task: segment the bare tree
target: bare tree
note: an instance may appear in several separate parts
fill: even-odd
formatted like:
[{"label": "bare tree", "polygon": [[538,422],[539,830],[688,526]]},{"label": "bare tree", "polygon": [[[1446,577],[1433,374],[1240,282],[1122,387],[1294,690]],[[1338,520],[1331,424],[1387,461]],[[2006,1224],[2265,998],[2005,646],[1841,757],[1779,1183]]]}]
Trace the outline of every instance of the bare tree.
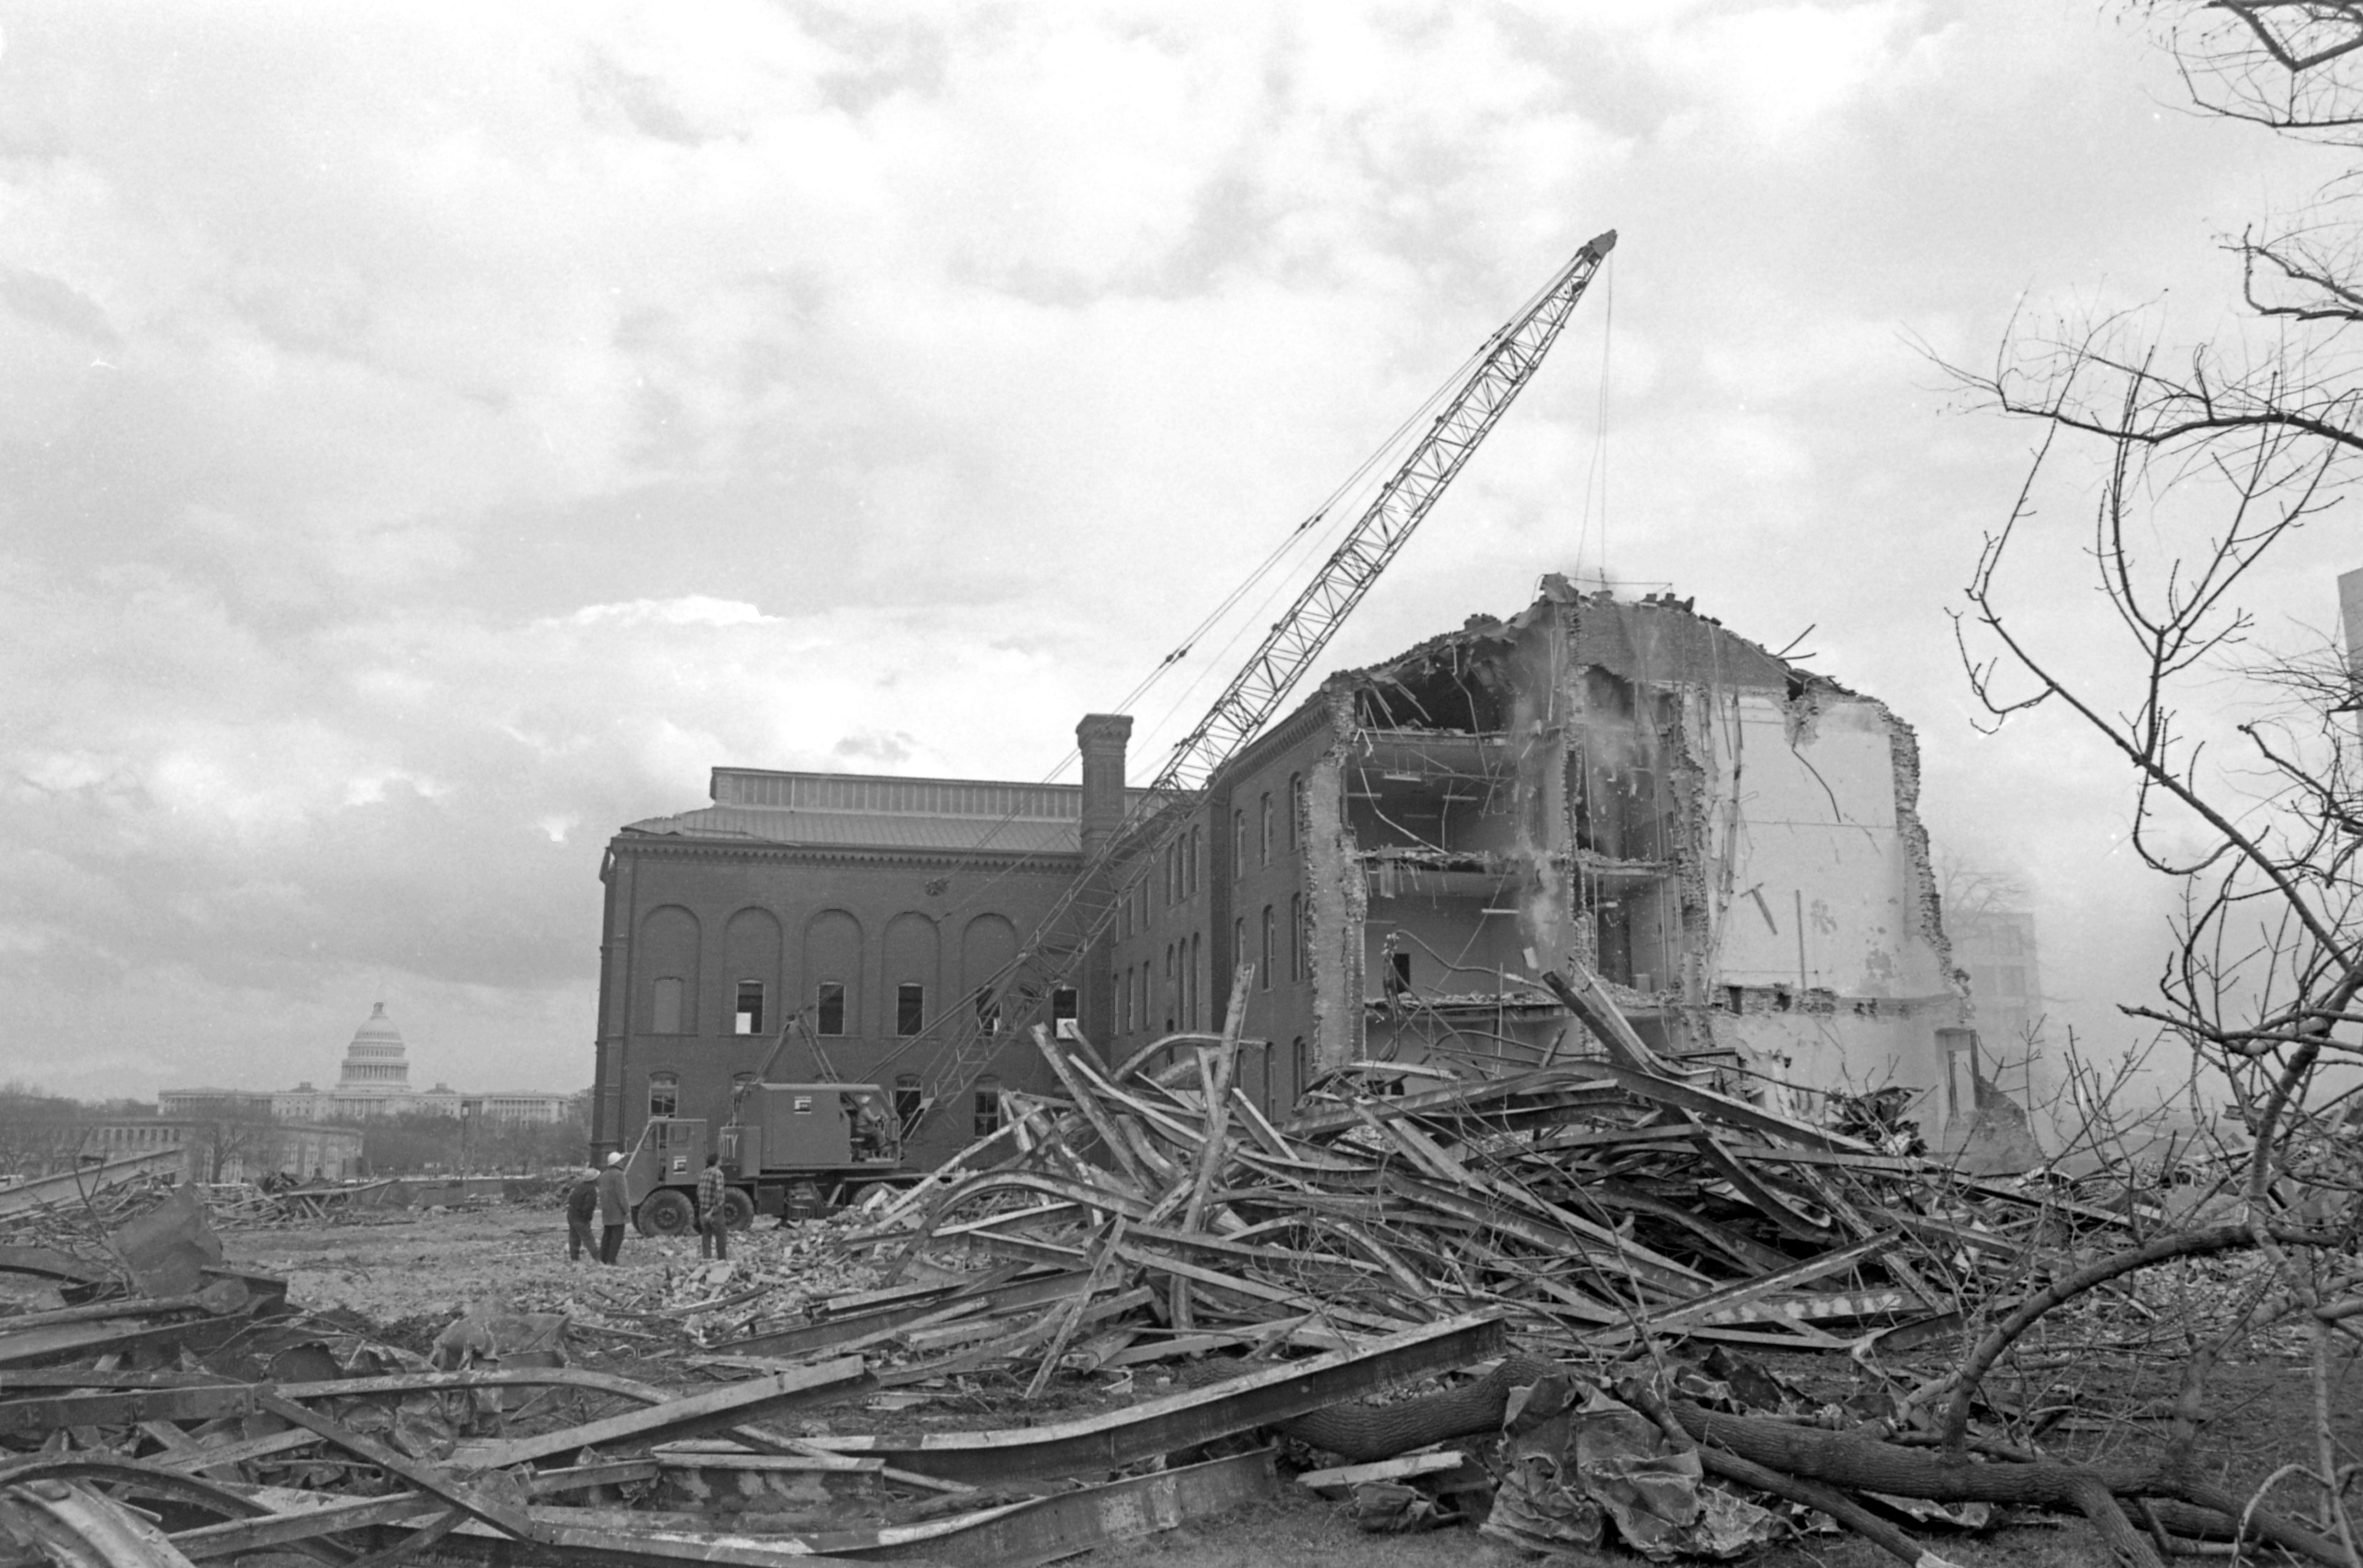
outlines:
[{"label": "bare tree", "polygon": [[[2123,1007],[2183,1046],[2235,1109],[2247,1132],[2235,1213],[2219,1223],[2165,1229],[2028,1297],[1992,1323],[1947,1387],[1947,1440],[1962,1441],[1970,1392],[2001,1355],[2047,1313],[2098,1284],[2198,1255],[2252,1251],[2267,1263],[2228,1318],[2194,1330],[2163,1466],[2193,1474],[2213,1367],[2263,1329],[2302,1324],[2311,1346],[2315,1391],[2312,1461],[2276,1479],[2311,1480],[2320,1537],[2348,1565],[2363,1565],[2348,1491],[2358,1470],[2334,1431],[2333,1342],[2363,1321],[2357,1244],[2363,1179],[2356,1087],[2363,1062],[2363,805],[2353,733],[2339,710],[2350,684],[2329,650],[2269,647],[2247,606],[2262,562],[2343,499],[2363,442],[2363,368],[2350,355],[2348,330],[2363,320],[2363,250],[2351,175],[2301,215],[2229,237],[2250,328],[2219,341],[2169,348],[2127,315],[2013,335],[1989,370],[1954,372],[1980,403],[2040,423],[2045,434],[2015,508],[1983,544],[1958,624],[1971,685],[1997,723],[2037,707],[2064,710],[2121,758],[2132,779],[2132,848],[2180,889],[2180,910],[2156,998]],[[2292,136],[2354,146],[2363,132],[2363,6],[2279,0],[2151,6],[2199,108]],[[2113,682],[2064,627],[2014,610],[2004,576],[2065,469],[2096,476],[2080,486],[2091,515],[2087,547],[2127,677]]]}]

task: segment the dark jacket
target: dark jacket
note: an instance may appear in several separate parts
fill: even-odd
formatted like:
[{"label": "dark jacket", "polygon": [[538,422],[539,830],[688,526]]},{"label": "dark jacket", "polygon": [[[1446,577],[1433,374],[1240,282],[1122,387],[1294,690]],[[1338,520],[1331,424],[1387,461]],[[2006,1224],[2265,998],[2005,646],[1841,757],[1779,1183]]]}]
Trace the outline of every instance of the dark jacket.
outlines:
[{"label": "dark jacket", "polygon": [[579,1180],[570,1191],[566,1204],[566,1211],[571,1220],[588,1225],[598,1210],[597,1177],[586,1175]]},{"label": "dark jacket", "polygon": [[621,1164],[604,1167],[597,1179],[596,1191],[601,1220],[604,1225],[622,1225],[627,1220],[628,1213],[624,1172]]}]

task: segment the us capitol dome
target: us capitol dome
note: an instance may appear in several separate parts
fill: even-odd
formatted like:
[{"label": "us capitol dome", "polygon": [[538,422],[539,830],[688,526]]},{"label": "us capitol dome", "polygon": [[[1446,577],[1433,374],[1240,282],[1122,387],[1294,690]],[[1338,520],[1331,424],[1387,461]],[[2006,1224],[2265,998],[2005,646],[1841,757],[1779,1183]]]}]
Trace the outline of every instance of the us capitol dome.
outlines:
[{"label": "us capitol dome", "polygon": [[233,1104],[268,1112],[281,1121],[303,1123],[420,1113],[482,1116],[489,1120],[557,1121],[567,1114],[571,1095],[530,1090],[463,1093],[441,1083],[423,1091],[411,1084],[405,1039],[379,1000],[347,1044],[336,1083],[324,1090],[305,1080],[291,1089],[261,1092],[215,1088],[169,1089],[160,1094],[160,1109],[164,1114],[197,1113]]}]

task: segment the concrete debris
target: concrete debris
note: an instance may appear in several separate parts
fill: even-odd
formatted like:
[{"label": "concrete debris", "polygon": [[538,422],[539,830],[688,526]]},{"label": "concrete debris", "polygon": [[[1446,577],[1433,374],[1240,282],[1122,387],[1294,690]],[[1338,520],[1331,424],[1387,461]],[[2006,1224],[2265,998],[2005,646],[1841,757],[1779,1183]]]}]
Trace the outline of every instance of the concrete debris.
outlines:
[{"label": "concrete debris", "polygon": [[[1279,1463],[1373,1533],[1472,1525],[1535,1554],[1617,1546],[1653,1560],[1732,1557],[1825,1518],[1933,1563],[1900,1529],[1982,1530],[2002,1511],[1949,1482],[1906,1491],[1925,1463],[1887,1440],[1913,1418],[1892,1398],[1857,1411],[1815,1404],[1755,1353],[1841,1351],[1852,1369],[1959,1330],[1965,1290],[2043,1269],[2062,1238],[2153,1218],[2124,1190],[2102,1208],[2056,1181],[1985,1181],[1923,1154],[1892,1097],[1832,1101],[1826,1126],[1749,1097],[1745,1082],[1636,1036],[1610,991],[1583,974],[1535,981],[1599,1039],[1602,1054],[1487,1078],[1375,1062],[1332,1073],[1281,1123],[1236,1084],[1239,1012],[1220,1034],[1178,1036],[1109,1066],[1082,1038],[1033,1038],[1062,1096],[1011,1095],[1007,1133],[904,1192],[748,1238],[727,1263],[599,1272],[564,1300],[494,1287],[444,1325],[395,1343],[349,1312],[316,1315],[276,1280],[227,1267],[196,1190],[129,1185],[23,1213],[0,1237],[0,1267],[41,1282],[44,1299],[0,1319],[0,1559],[161,1568],[286,1550],[368,1561],[777,1566],[888,1559],[982,1567],[1043,1561],[1276,1497]],[[1853,1492],[1781,1455],[1818,1442],[1870,1459]]]}]

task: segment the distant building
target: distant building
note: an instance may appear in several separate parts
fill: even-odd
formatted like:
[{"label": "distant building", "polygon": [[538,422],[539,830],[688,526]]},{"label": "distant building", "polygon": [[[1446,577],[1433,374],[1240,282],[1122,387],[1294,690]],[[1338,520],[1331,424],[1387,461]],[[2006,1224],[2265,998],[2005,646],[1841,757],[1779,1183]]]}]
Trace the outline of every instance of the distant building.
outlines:
[{"label": "distant building", "polygon": [[2034,1077],[2035,1037],[2045,1013],[2034,915],[2017,910],[1986,909],[1972,912],[1947,911],[1955,964],[1968,975],[1985,1072],[1998,1086],[2028,1100]]},{"label": "distant building", "polygon": [[209,1088],[167,1089],[159,1094],[159,1112],[167,1117],[268,1114],[284,1122],[366,1120],[383,1115],[428,1114],[479,1117],[488,1121],[555,1122],[565,1119],[576,1096],[559,1092],[522,1090],[466,1094],[440,1082],[424,1092],[410,1085],[405,1040],[379,1001],[348,1044],[336,1084],[323,1090],[307,1080],[281,1092]]},{"label": "distant building", "polygon": [[73,1154],[79,1161],[111,1160],[177,1147],[182,1151],[183,1177],[195,1182],[250,1182],[272,1174],[339,1179],[362,1174],[362,1133],[357,1129],[275,1121],[258,1111],[244,1116],[226,1114],[116,1119],[76,1123]]}]

